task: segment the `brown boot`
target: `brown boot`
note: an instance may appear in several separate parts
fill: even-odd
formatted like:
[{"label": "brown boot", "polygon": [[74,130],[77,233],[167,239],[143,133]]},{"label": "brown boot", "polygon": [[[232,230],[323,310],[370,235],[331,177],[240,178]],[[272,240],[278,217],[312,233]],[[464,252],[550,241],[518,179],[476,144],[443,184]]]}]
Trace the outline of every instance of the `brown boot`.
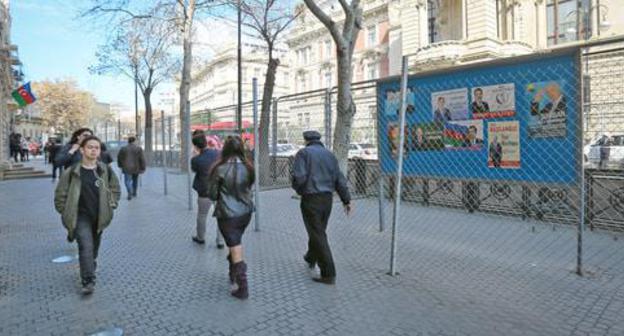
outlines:
[{"label": "brown boot", "polygon": [[233,265],[233,272],[234,280],[237,286],[237,289],[231,292],[231,295],[235,297],[240,299],[244,299],[248,298],[248,287],[246,271],[248,266],[242,261]]}]

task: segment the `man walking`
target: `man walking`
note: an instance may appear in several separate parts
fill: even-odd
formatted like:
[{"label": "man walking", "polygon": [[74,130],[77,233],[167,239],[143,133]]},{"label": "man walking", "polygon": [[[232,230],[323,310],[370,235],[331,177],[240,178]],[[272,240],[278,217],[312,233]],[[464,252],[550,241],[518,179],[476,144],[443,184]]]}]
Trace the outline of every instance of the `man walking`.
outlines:
[{"label": "man walking", "polygon": [[128,137],[128,145],[121,148],[117,158],[118,166],[121,168],[124,175],[124,181],[128,194],[127,199],[129,200],[137,196],[138,180],[139,174],[145,173],[146,167],[144,154],[142,148],[135,144],[136,138],[134,137]]},{"label": "man walking", "polygon": [[304,256],[304,260],[308,263],[309,268],[313,269],[318,263],[322,277],[312,279],[318,283],[335,284],[336,272],[326,233],[327,224],[332,210],[333,192],[337,192],[343,204],[347,216],[352,210],[350,195],[345,177],[339,168],[337,159],[330,151],[325,148],[320,140],[321,136],[318,131],[305,131],[303,136],[307,146],[298,152],[295,158],[291,174],[292,187],[298,194],[302,196],[301,207],[304,222],[309,239],[307,252]]},{"label": "man walking", "polygon": [[[194,156],[191,160],[191,168],[195,175],[193,183],[193,189],[198,193],[198,210],[196,222],[196,235],[191,238],[194,242],[201,245],[205,244],[205,239],[206,225],[209,211],[212,205],[211,201],[208,194],[210,172],[213,165],[218,161],[220,154],[218,150],[209,147],[205,134],[200,134],[193,137],[192,141],[194,148]],[[224,248],[223,241],[218,226],[215,225],[216,229],[216,244],[218,249]]]}]

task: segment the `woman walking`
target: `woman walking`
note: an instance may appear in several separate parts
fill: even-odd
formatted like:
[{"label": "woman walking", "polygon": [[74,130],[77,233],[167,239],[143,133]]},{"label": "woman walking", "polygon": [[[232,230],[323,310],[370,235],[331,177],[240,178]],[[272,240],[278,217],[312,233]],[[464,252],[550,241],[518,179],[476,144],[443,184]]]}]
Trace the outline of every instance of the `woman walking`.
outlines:
[{"label": "woman walking", "polygon": [[254,181],[254,171],[250,162],[246,160],[243,142],[239,136],[228,136],[223,147],[221,157],[212,169],[209,180],[209,198],[216,202],[214,215],[217,219],[218,226],[229,249],[228,261],[230,282],[233,287],[231,293],[235,298],[244,299],[248,298],[248,286],[246,273],[247,267],[243,259],[242,236],[250,221],[254,207],[252,202],[251,187]]},{"label": "woman walking", "polygon": [[113,217],[113,211],[117,207],[121,194],[117,177],[108,165],[98,161],[100,155],[101,141],[95,136],[86,136],[80,144],[81,160],[66,170],[61,176],[55,192],[55,208],[62,216],[62,222],[68,232],[68,239],[71,243],[76,237],[79,249],[79,260],[83,294],[87,295],[93,293],[95,284],[96,260],[103,230],[109,225]]}]

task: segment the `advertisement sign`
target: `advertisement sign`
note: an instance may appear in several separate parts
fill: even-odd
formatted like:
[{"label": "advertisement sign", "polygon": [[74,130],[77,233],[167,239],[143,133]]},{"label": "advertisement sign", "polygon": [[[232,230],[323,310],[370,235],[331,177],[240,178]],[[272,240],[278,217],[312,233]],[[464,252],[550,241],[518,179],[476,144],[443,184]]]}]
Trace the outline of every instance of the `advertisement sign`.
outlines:
[{"label": "advertisement sign", "polygon": [[442,124],[448,121],[464,120],[469,119],[468,110],[468,89],[466,88],[452,90],[435,92],[431,93],[431,101],[433,121]]}]

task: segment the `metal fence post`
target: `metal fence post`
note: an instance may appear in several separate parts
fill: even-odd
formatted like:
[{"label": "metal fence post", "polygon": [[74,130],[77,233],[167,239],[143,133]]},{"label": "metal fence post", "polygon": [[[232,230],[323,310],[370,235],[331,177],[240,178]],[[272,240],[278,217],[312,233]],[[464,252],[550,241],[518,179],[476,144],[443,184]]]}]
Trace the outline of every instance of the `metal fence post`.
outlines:
[{"label": "metal fence post", "polygon": [[384,201],[385,195],[384,190],[385,186],[383,173],[380,170],[380,173],[378,181],[378,188],[379,186],[378,195],[379,217],[379,232],[383,232],[385,229],[385,220]]},{"label": "metal fence post", "polygon": [[170,115],[167,119],[168,142],[167,152],[168,158],[168,160],[167,161],[169,165],[173,160],[173,159],[171,151],[172,147],[172,133],[171,135],[172,129],[172,118]]},{"label": "metal fence post", "polygon": [[271,154],[271,172],[274,182],[277,178],[277,153],[278,131],[278,99],[274,99],[272,106],[272,125],[273,123],[271,138],[272,136],[272,147],[270,148]]},{"label": "metal fence post", "polygon": [[253,153],[255,177],[254,185],[255,193],[254,191],[255,207],[255,221],[254,219],[255,232],[260,231],[260,200],[259,195],[260,189],[259,176],[260,178],[259,163],[259,140],[258,105],[258,87],[257,78],[253,78],[252,84],[253,86],[253,112],[254,134],[254,149]]},{"label": "metal fence post", "polygon": [[[586,205],[585,172],[583,146],[583,131],[584,127],[583,122],[583,117],[578,117],[579,126],[577,132],[577,141],[580,142],[577,146],[577,170],[580,174],[579,188],[580,192],[579,222],[577,230],[577,266],[576,272],[579,276],[583,276],[583,235],[585,228]],[[585,112],[585,98],[584,89],[586,84],[584,73],[582,66],[582,58],[583,53],[579,50],[577,58],[578,73],[580,77],[578,81],[582,111]],[[585,50],[585,57],[590,57],[587,54],[587,50]]]},{"label": "metal fence post", "polygon": [[105,143],[109,142],[108,141],[108,121],[106,121],[105,124],[105,129],[104,134],[105,132],[104,139]]},{"label": "metal fence post", "polygon": [[403,163],[405,136],[405,120],[407,88],[408,72],[408,56],[403,56],[402,61],[402,68],[400,114],[399,137],[399,143],[397,164],[396,183],[394,197],[395,197],[392,227],[391,256],[390,270],[389,274],[393,276],[397,274],[396,267],[397,239],[397,228],[400,216],[400,212]]},{"label": "metal fence post", "polygon": [[122,120],[118,119],[117,132],[117,138],[118,144],[121,140],[121,121]]},{"label": "metal fence post", "polygon": [[163,175],[164,195],[168,194],[167,168],[167,159],[165,149],[165,125],[164,110],[161,110],[161,138],[162,146],[161,153],[163,161],[162,160],[163,168]]},{"label": "metal fence post", "polygon": [[325,95],[324,104],[324,125],[325,143],[326,147],[331,150],[331,88],[327,88]]},{"label": "metal fence post", "polygon": [[[190,146],[191,142],[190,121],[191,110],[190,102],[188,99],[186,102],[186,107],[185,112],[186,116],[184,119],[182,134],[186,137],[187,141],[185,143],[187,145],[180,149],[187,153],[187,158],[191,158],[191,150]],[[191,185],[192,187],[190,165],[188,162],[186,165],[187,187],[188,205],[188,209],[190,212],[193,208],[192,203],[192,194]]]}]

